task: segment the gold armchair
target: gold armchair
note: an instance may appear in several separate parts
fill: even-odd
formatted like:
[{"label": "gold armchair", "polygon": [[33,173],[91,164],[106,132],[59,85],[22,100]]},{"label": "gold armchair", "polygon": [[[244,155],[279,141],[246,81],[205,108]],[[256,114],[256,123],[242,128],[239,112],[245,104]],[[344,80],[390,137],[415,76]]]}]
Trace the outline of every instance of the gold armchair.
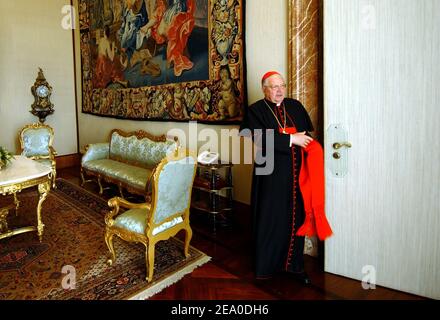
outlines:
[{"label": "gold armchair", "polygon": [[[152,203],[133,204],[119,197],[115,197],[109,200],[108,204],[112,209],[105,217],[106,228],[105,241],[112,257],[108,261],[110,265],[115,261],[116,257],[112,239],[115,234],[125,241],[143,243],[146,249],[146,279],[149,283],[153,279],[155,251],[155,244],[162,240],[166,240],[175,235],[181,230],[185,230],[184,254],[188,258],[189,245],[192,235],[189,218],[192,187],[196,171],[197,161],[195,155],[190,155],[188,151],[180,152],[176,151],[161,161],[152,174]],[[123,213],[119,212],[120,206],[129,209]]]},{"label": "gold armchair", "polygon": [[56,188],[55,180],[56,178],[56,164],[55,157],[57,154],[53,147],[54,131],[50,126],[40,123],[35,123],[33,124],[29,124],[22,128],[19,134],[19,138],[21,146],[21,154],[27,157],[37,161],[52,168],[52,187]]}]

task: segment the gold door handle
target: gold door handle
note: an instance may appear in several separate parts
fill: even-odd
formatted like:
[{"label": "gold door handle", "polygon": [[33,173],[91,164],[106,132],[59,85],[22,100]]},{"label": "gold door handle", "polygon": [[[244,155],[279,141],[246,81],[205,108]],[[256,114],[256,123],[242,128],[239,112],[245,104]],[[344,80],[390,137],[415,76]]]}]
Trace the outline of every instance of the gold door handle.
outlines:
[{"label": "gold door handle", "polygon": [[340,143],[338,142],[334,142],[336,143],[332,143],[334,144],[332,145],[334,149],[337,149],[335,150],[342,148],[340,147],[344,147],[351,148],[352,147],[351,143],[347,142]]}]

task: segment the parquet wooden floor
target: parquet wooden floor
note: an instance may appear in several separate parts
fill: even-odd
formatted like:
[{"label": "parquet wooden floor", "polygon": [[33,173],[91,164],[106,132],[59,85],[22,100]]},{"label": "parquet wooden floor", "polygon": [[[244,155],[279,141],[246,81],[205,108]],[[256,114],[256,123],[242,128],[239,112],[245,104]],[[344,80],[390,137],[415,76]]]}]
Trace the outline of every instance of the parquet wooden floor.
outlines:
[{"label": "parquet wooden floor", "polygon": [[[252,247],[251,236],[249,228],[245,223],[250,220],[249,207],[236,202],[234,213],[234,219],[231,227],[218,227],[215,235],[212,231],[212,226],[206,216],[199,212],[192,212],[191,221],[194,232],[191,244],[213,258],[210,262],[198,268],[178,282],[152,297],[151,300],[210,300],[214,299],[227,300],[343,300],[391,300],[395,299],[420,300],[424,298],[378,286],[373,290],[364,290],[358,281],[323,272],[323,264],[322,257],[317,258],[305,256],[306,269],[312,281],[312,286],[304,287],[286,274],[281,274],[269,280],[255,280],[253,274],[251,253]],[[80,185],[79,167],[73,167],[58,170],[58,176]],[[96,183],[88,183],[85,187],[90,191],[97,193],[98,189]],[[118,194],[107,191],[102,195],[106,199]]]}]

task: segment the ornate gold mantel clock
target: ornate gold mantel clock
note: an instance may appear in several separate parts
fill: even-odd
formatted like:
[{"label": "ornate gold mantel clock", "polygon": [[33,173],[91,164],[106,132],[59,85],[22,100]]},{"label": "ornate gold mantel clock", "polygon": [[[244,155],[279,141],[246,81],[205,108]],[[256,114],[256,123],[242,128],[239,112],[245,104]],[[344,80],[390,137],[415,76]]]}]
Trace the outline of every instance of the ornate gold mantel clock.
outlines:
[{"label": "ornate gold mantel clock", "polygon": [[46,117],[54,112],[54,105],[51,103],[50,98],[52,91],[52,87],[48,83],[45,78],[43,72],[41,68],[37,68],[39,69],[38,75],[34,84],[31,88],[31,91],[34,96],[35,100],[31,107],[33,109],[29,112],[38,117],[40,122],[44,123]]}]

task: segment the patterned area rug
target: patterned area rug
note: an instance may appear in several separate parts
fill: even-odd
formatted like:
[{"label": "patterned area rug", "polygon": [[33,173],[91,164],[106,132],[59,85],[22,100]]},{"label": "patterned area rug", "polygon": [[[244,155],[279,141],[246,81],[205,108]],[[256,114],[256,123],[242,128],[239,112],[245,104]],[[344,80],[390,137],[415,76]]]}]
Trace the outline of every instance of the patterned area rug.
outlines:
[{"label": "patterned area rug", "polygon": [[[155,268],[154,277],[151,283],[146,282],[145,248],[142,244],[128,243],[114,236],[114,245],[116,253],[116,262],[111,266],[107,266],[108,250],[104,240],[105,225],[104,216],[108,209],[106,201],[83,189],[63,179],[57,179],[58,189],[50,192],[43,205],[43,221],[45,226],[42,244],[39,241],[36,232],[29,232],[0,240],[0,299],[53,299],[57,300],[72,299],[145,299],[176,282],[199,266],[209,261],[210,257],[190,246],[190,257],[186,260],[183,254],[183,242],[175,238],[168,241],[161,241],[156,246]],[[35,189],[19,193],[20,206],[17,217],[14,209],[9,212],[10,229],[15,226],[36,225],[36,207],[38,195]],[[12,202],[14,198],[1,196],[0,208]],[[64,289],[74,285],[75,289]]]}]

